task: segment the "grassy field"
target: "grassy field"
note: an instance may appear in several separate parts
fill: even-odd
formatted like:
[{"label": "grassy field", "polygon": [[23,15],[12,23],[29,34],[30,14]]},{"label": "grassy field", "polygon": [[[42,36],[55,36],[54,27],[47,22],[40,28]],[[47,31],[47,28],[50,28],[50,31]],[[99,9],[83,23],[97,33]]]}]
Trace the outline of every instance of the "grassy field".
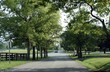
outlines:
[{"label": "grassy field", "polygon": [[[13,53],[27,53],[27,49],[11,49],[10,52]],[[48,52],[53,52],[53,50],[48,50]],[[9,50],[4,50],[6,51],[2,51],[5,52],[9,52]],[[34,52],[32,51],[31,49],[30,53]],[[35,52],[37,53],[37,49]]]},{"label": "grassy field", "polygon": [[[13,53],[27,53],[27,49],[11,49],[10,52]],[[6,51],[2,51],[5,52],[9,52],[9,50],[4,50]],[[32,49],[30,52],[32,53]]]},{"label": "grassy field", "polygon": [[81,58],[80,60],[76,58],[78,57],[72,56],[72,58],[83,65],[92,70],[97,71],[106,71],[110,72],[110,54],[105,54],[101,53],[97,52],[99,53],[96,52],[94,53],[93,53],[89,55],[84,55],[82,60]]},{"label": "grassy field", "polygon": [[9,64],[9,61],[0,61],[0,70],[8,69],[22,64],[28,63],[30,61],[11,61]]}]

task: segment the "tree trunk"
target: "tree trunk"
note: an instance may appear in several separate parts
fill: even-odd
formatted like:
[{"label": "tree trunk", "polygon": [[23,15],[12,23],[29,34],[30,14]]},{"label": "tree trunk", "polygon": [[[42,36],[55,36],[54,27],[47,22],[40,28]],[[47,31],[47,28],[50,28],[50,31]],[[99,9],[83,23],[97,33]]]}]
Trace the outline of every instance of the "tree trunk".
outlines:
[{"label": "tree trunk", "polygon": [[110,47],[109,50],[110,52]]},{"label": "tree trunk", "polygon": [[41,59],[43,55],[42,48],[43,47],[40,47],[40,55]]},{"label": "tree trunk", "polygon": [[90,51],[88,51],[88,55],[90,55]]},{"label": "tree trunk", "polygon": [[87,52],[87,51],[85,48],[85,56]]},{"label": "tree trunk", "polygon": [[46,51],[44,47],[43,51],[44,49],[44,58],[46,58]]},{"label": "tree trunk", "polygon": [[31,44],[29,40],[28,39],[28,43],[27,54],[27,60],[30,60],[30,52]]},{"label": "tree trunk", "polygon": [[81,47],[77,49],[79,50],[78,53],[78,58],[82,58],[82,54]]},{"label": "tree trunk", "polygon": [[35,47],[33,45],[33,60],[35,60]]},{"label": "tree trunk", "polygon": [[104,54],[106,54],[106,49],[104,47],[103,52],[104,50]]},{"label": "tree trunk", "polygon": [[79,48],[77,48],[77,51],[75,56],[78,56],[79,52]]},{"label": "tree trunk", "polygon": [[39,45],[37,48],[37,61],[38,59],[38,51]]},{"label": "tree trunk", "polygon": [[48,52],[47,47],[45,51],[46,53],[46,57],[48,57]]},{"label": "tree trunk", "polygon": [[74,49],[73,54],[74,57],[76,55],[76,51]]}]

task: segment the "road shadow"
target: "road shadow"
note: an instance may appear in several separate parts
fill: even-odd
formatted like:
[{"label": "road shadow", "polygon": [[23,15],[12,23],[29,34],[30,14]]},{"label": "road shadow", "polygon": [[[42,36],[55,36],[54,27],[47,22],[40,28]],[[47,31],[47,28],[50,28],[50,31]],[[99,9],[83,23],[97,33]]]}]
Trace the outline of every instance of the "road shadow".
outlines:
[{"label": "road shadow", "polygon": [[16,69],[5,71],[5,70],[1,72],[93,72],[91,71],[86,70],[88,69],[80,68],[53,68],[39,69],[35,69],[25,68],[27,69],[22,69],[18,70]]},{"label": "road shadow", "polygon": [[43,61],[72,61],[72,59],[70,57],[66,56],[53,56],[55,57],[50,57],[46,59],[40,60]]}]

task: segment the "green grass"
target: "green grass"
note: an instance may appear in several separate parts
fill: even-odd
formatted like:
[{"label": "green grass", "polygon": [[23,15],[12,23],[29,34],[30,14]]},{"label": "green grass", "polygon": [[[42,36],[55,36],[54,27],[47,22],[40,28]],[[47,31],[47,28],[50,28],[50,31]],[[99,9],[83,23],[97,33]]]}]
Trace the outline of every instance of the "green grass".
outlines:
[{"label": "green grass", "polygon": [[[11,49],[10,52],[13,53],[27,53],[27,49]],[[48,52],[53,52],[53,50],[48,50]],[[6,51],[2,51],[5,52],[9,52],[9,50],[4,50]],[[29,52],[32,53],[32,50]],[[37,53],[37,50],[34,51]],[[39,50],[38,52],[40,52]]]},{"label": "green grass", "polygon": [[71,58],[72,58],[86,67],[92,70],[99,71],[100,70],[109,71],[110,72],[110,54],[97,53],[93,53],[89,55],[84,55],[82,59],[77,59],[77,57],[75,56],[71,56]]},{"label": "green grass", "polygon": [[[109,67],[107,68],[107,66],[105,66],[109,64],[110,65],[110,58],[91,58],[81,61],[79,59],[78,62],[80,62],[82,65],[86,66],[88,68],[93,70],[110,70],[110,68]],[[108,68],[109,68],[109,69]]]},{"label": "green grass", "polygon": [[[8,69],[13,67],[21,65],[26,63],[34,61],[32,59],[32,56],[30,56],[31,59],[28,61],[25,60],[21,61],[11,61],[11,63],[8,62],[10,61],[0,61],[0,70]],[[26,53],[28,51],[25,49],[13,49],[9,51],[11,51],[11,53]],[[38,58],[38,61],[41,60],[40,55]],[[8,50],[3,51],[6,52],[8,52]],[[32,54],[32,49],[31,52]],[[44,59],[43,57],[42,59]],[[37,59],[37,58],[36,57],[36,59]]]},{"label": "green grass", "polygon": [[9,61],[0,61],[0,70],[8,69],[19,65],[24,64],[30,61],[11,61],[9,64]]},{"label": "green grass", "polygon": [[[13,53],[27,53],[27,49],[11,49],[10,52]],[[9,52],[9,50],[5,50],[4,52]],[[32,50],[30,52],[32,55]],[[35,52],[37,53],[37,49]]]},{"label": "green grass", "polygon": [[[27,50],[25,49],[11,49],[10,52],[13,53],[27,53]],[[4,52],[9,52],[9,50],[5,50]]]},{"label": "green grass", "polygon": [[48,53],[53,52],[53,50],[48,50]]}]

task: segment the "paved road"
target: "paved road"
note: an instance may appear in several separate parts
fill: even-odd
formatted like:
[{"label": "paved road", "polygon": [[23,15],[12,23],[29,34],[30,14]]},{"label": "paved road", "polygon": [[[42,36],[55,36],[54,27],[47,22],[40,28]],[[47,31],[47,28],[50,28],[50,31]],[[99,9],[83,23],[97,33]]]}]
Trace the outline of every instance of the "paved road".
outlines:
[{"label": "paved road", "polygon": [[50,53],[49,56],[52,56],[50,58],[42,61],[36,61],[22,65],[21,66],[15,67],[7,71],[4,72],[89,72],[87,69],[78,63],[70,59],[67,54],[63,53]]}]

